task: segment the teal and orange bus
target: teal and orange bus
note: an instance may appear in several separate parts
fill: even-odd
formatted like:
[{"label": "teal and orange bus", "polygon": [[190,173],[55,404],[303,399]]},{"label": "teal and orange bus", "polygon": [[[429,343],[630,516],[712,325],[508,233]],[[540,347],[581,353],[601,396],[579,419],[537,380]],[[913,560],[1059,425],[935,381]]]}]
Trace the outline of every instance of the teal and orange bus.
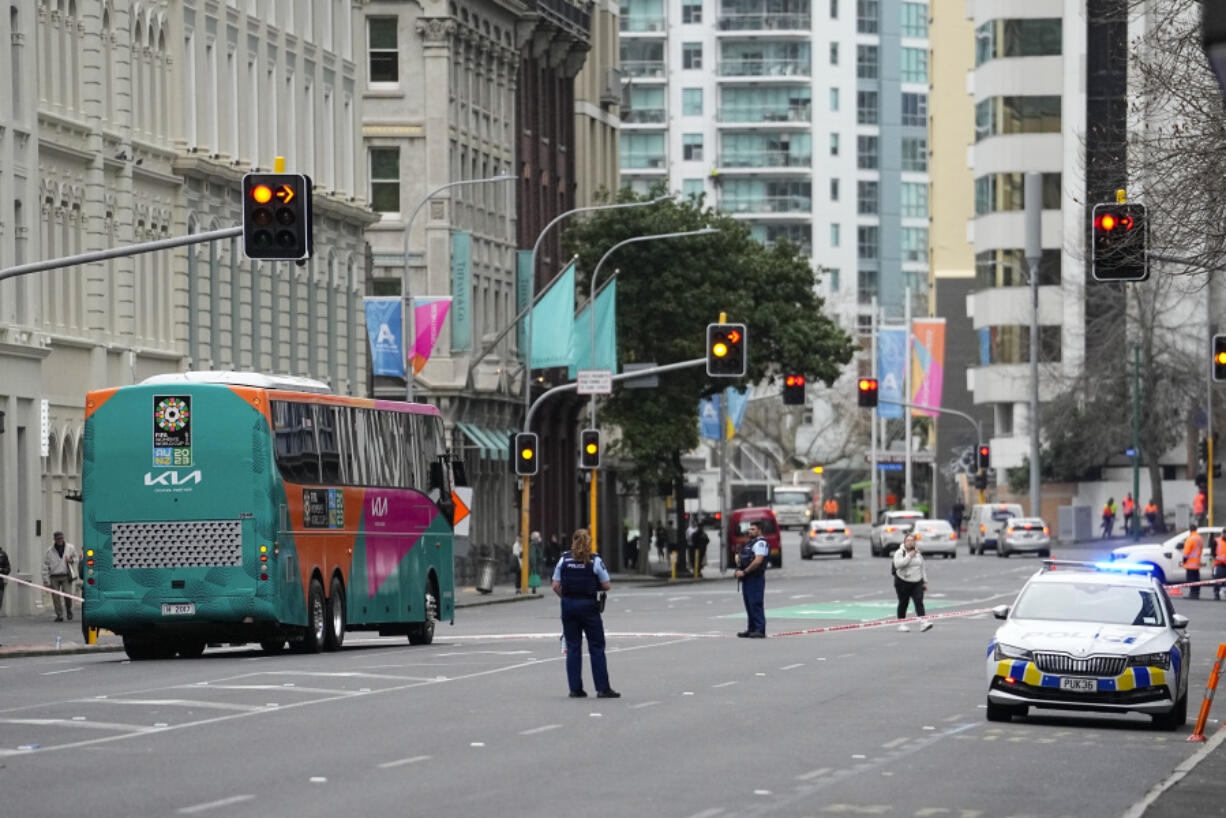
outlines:
[{"label": "teal and orange bus", "polygon": [[136,385],[90,392],[87,397],[83,472],[84,624],[116,632],[131,660],[200,655],[209,644],[258,642],[267,652],[338,650],[350,629],[407,635],[410,644],[432,642],[436,622],[454,619],[453,532],[455,486],[464,482],[463,468],[448,455],[440,413],[434,406],[335,396],[324,383],[308,379],[235,372],[201,372],[159,376]]}]

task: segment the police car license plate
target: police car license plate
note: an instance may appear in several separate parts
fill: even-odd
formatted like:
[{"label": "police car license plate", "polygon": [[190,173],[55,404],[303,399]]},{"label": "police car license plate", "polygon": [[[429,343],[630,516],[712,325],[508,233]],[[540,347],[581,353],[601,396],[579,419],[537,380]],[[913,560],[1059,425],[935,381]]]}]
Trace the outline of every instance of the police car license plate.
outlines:
[{"label": "police car license plate", "polygon": [[194,615],[195,611],[195,607],[194,603],[162,603],[162,613],[164,616],[169,615]]},{"label": "police car license plate", "polygon": [[1096,680],[1092,679],[1074,678],[1061,678],[1060,683],[1060,689],[1063,690],[1079,692],[1095,692],[1097,688]]}]

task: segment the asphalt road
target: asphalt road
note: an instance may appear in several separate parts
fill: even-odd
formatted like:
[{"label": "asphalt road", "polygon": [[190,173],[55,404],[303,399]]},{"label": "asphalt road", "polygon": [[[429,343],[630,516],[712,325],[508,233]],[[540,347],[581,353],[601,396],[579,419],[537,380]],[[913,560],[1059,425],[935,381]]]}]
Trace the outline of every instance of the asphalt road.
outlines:
[{"label": "asphalt road", "polygon": [[[568,699],[555,599],[464,610],[454,626],[441,625],[433,646],[411,648],[405,640],[351,634],[340,654],[267,656],[244,648],[210,650],[201,659],[128,663],[122,654],[17,658],[0,663],[0,814],[114,817],[134,816],[545,815],[720,817],[729,816],[1120,816],[1201,746],[1185,742],[1192,724],[1174,733],[1155,731],[1144,716],[1073,715],[1044,711],[1006,725],[985,722],[984,650],[997,623],[989,614],[943,617],[929,633],[884,627],[824,632],[815,629],[892,616],[894,603],[886,560],[868,558],[866,541],[857,541],[855,558],[800,561],[795,533],[785,539],[784,568],[768,575],[768,640],[742,640],[743,609],[732,579],[663,587],[614,586],[606,613],[612,683],[623,699]],[[930,563],[929,613],[975,610],[1009,601],[1038,562],[1032,558],[969,557],[963,550],[956,559]],[[1226,629],[1226,602],[1176,600],[1176,609],[1192,617],[1192,715],[1199,706],[1218,639]],[[1056,552],[1072,559],[1099,555],[1089,548]]]}]

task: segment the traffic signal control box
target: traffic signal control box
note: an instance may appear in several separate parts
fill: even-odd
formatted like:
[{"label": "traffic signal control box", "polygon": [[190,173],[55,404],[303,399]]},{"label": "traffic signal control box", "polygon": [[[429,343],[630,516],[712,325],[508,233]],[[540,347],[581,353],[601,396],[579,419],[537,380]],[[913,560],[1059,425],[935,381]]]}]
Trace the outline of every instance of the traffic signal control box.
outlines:
[{"label": "traffic signal control box", "polygon": [[1148,278],[1147,252],[1148,248],[1148,228],[1146,207],[1142,204],[1099,203],[1094,206],[1092,213],[1092,271],[1094,279],[1100,281],[1142,281]]},{"label": "traffic signal control box", "polygon": [[313,251],[311,212],[312,195],[310,178],[300,174],[248,173],[242,179],[243,207],[243,241],[245,254],[252,259],[300,261],[309,258]]},{"label": "traffic signal control box", "polygon": [[707,325],[706,359],[706,371],[709,376],[718,377],[742,377],[746,374],[747,358],[747,349],[746,328],[744,324],[734,323],[712,323]]},{"label": "traffic signal control box", "polygon": [[512,453],[515,466],[515,473],[520,476],[532,476],[537,474],[539,459],[538,434],[534,433],[516,433],[513,438],[514,449]]},{"label": "traffic signal control box", "polygon": [[874,378],[861,378],[858,382],[858,406],[865,408],[875,408],[878,404],[878,381]]},{"label": "traffic signal control box", "polygon": [[806,378],[802,375],[796,374],[784,375],[784,380],[782,396],[784,405],[804,405],[806,401]]},{"label": "traffic signal control box", "polygon": [[584,469],[599,469],[601,458],[601,448],[600,433],[598,429],[585,429],[581,431],[580,450],[580,467]]}]

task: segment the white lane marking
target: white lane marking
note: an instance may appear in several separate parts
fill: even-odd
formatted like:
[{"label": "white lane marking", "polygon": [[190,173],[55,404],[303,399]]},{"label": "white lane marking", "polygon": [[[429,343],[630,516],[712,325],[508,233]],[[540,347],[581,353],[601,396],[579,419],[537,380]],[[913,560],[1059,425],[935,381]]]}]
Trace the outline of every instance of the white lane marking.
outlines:
[{"label": "white lane marking", "polygon": [[863,754],[853,754],[851,757],[858,760],[861,759],[865,759],[867,756]]},{"label": "white lane marking", "polygon": [[[229,685],[213,684],[209,689],[218,690],[249,691],[263,691],[274,690],[279,692],[288,690],[285,685],[275,684]],[[329,695],[350,696],[358,695],[356,691],[340,689],[305,687],[293,687],[292,692]]]},{"label": "white lane marking", "polygon": [[421,755],[412,757],[404,758],[379,764],[377,768],[384,769],[388,769],[415,763],[431,759],[430,755]]},{"label": "white lane marking", "polygon": [[806,594],[797,594],[789,596],[789,599],[800,599],[811,598],[815,596],[815,594],[808,593]]},{"label": "white lane marking", "polygon": [[724,813],[726,811],[722,808],[709,808],[687,817],[690,818],[713,818]]},{"label": "white lane marking", "polygon": [[238,704],[181,699],[104,699],[105,703],[111,704],[149,706],[174,706],[193,707],[250,712],[263,711],[264,707],[256,705],[242,705]]},{"label": "white lane marking", "polygon": [[153,732],[156,728],[145,725],[106,722],[69,720],[57,718],[5,718],[0,720],[0,724],[26,725],[37,726],[62,726],[81,727],[91,729],[120,730],[139,732]]},{"label": "white lane marking", "polygon": [[291,671],[275,670],[268,670],[245,675],[252,676],[256,675],[267,676],[298,676],[328,678],[361,678],[384,679],[396,681],[413,680],[420,678],[410,676],[368,673],[355,671],[335,672]]},{"label": "white lane marking", "polygon": [[656,701],[649,701],[633,705],[628,709],[639,709],[657,705],[662,702]]},{"label": "white lane marking", "polygon": [[468,650],[436,654],[439,658],[459,656],[482,655],[498,655],[502,656],[513,655],[522,655],[531,653],[531,651],[525,650],[509,650],[505,651],[493,650]]},{"label": "white lane marking", "polygon": [[533,735],[560,728],[563,725],[557,724],[549,724],[520,731],[520,735]]},{"label": "white lane marking", "polygon": [[910,740],[908,737],[901,737],[882,744],[882,747],[886,749],[892,749],[900,745],[904,744]]},{"label": "white lane marking", "polygon": [[326,783],[327,780],[326,777],[320,776],[313,776],[308,779],[312,783]]},{"label": "white lane marking", "polygon": [[803,774],[797,775],[795,780],[806,781],[819,777],[831,771],[831,768],[827,767],[823,767]]},{"label": "white lane marking", "polygon": [[83,667],[77,667],[73,668],[59,670],[42,673],[40,675],[46,676],[55,675],[66,673],[79,672],[83,670]]},{"label": "white lane marking", "polygon": [[799,668],[804,666],[804,663],[796,663],[780,668],[781,671],[786,671]]},{"label": "white lane marking", "polygon": [[237,795],[211,802],[203,803],[178,809],[177,812],[183,814],[192,814],[209,810],[228,806],[253,799],[255,795]]},{"label": "white lane marking", "polygon": [[711,686],[714,688],[721,688],[730,686],[734,685],[738,683],[737,681],[729,681],[721,683]]},{"label": "white lane marking", "polygon": [[752,792],[756,795],[764,796],[772,794],[770,790],[760,789],[756,789]]},{"label": "white lane marking", "polygon": [[470,742],[470,746],[473,747],[480,748],[485,747],[485,742]]}]

